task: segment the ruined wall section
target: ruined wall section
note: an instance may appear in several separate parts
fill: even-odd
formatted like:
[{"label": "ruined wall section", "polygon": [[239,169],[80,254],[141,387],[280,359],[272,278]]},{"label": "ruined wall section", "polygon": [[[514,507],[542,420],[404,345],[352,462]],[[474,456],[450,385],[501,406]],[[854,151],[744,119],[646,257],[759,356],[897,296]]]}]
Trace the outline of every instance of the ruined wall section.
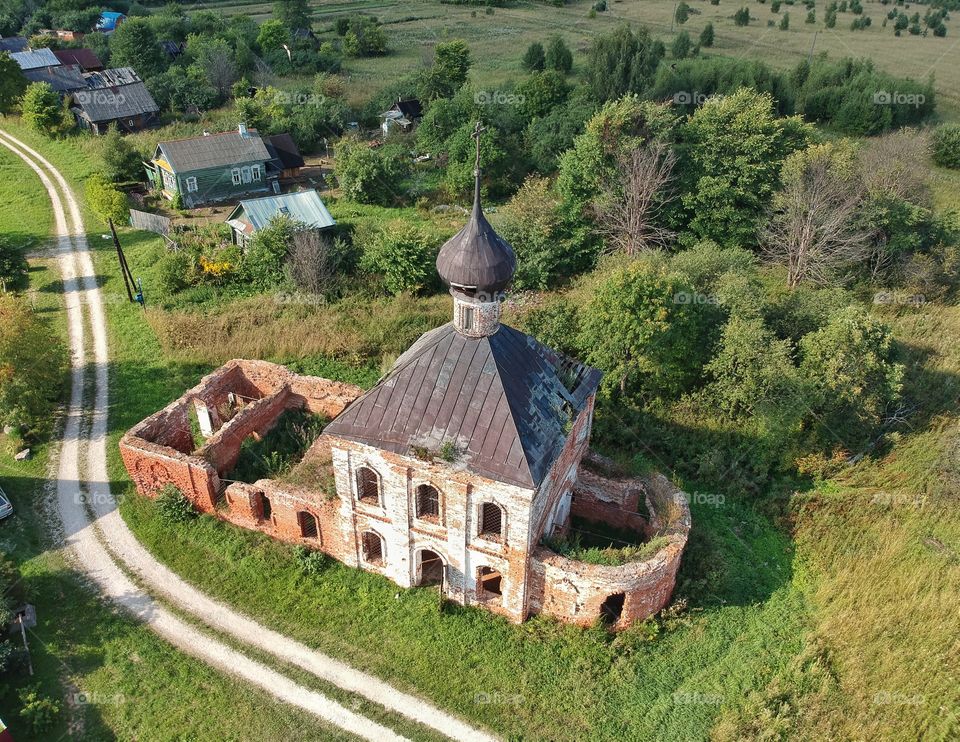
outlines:
[{"label": "ruined wall section", "polygon": [[[359,387],[316,377],[300,376],[279,365],[258,361],[233,360],[206,376],[193,388],[169,405],[132,428],[120,441],[121,454],[126,467],[140,494],[152,497],[166,484],[172,484],[182,491],[201,512],[214,512],[223,486],[222,477],[235,466],[243,440],[252,434],[261,435],[269,431],[286,409],[306,407],[311,413],[334,417],[363,392]],[[199,404],[208,411],[214,432],[197,451],[191,423],[191,410]]]},{"label": "ruined wall section", "polygon": [[[620,628],[653,615],[669,603],[691,525],[690,513],[685,495],[660,474],[640,481],[658,528],[655,535],[666,537],[667,543],[647,558],[617,566],[596,565],[570,559],[541,546],[531,556],[531,591],[535,597],[531,605],[531,612],[549,615],[584,626],[591,625],[600,618],[604,602],[612,596],[623,594],[623,607],[615,627]],[[612,500],[625,492],[621,482],[611,481]]]}]

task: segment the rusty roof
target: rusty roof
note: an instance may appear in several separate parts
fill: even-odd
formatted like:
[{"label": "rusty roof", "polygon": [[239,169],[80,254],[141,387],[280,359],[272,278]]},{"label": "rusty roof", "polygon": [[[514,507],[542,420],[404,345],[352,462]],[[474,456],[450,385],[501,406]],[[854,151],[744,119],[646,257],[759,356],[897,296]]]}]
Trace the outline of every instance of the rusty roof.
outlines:
[{"label": "rusty roof", "polygon": [[492,336],[473,338],[462,335],[450,323],[425,334],[399,358],[390,372],[373,388],[355,401],[325,428],[326,433],[405,455],[413,455],[417,446],[434,451],[447,442],[456,444],[460,461],[469,470],[486,477],[522,487],[537,488],[544,479],[566,442],[571,421],[584,407],[598,387],[600,372],[555,352],[524,333],[504,325]]}]

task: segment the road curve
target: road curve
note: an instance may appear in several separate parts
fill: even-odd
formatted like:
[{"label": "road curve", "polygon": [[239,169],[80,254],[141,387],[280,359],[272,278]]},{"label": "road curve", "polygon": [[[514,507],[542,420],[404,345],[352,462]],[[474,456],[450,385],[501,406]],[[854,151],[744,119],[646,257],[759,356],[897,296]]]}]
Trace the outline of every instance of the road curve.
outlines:
[{"label": "road curve", "polygon": [[[118,513],[107,476],[108,346],[102,299],[96,279],[78,203],[64,177],[41,154],[1,129],[0,144],[16,154],[37,174],[46,189],[54,211],[58,259],[64,283],[71,356],[71,393],[65,419],[57,480],[57,499],[67,544],[102,593],[140,619],[171,644],[221,670],[239,676],[276,697],[363,738],[376,741],[404,739],[391,730],[356,713],[210,637],[162,606],[150,593],[159,595],[211,628],[305,670],[322,679],[457,740],[484,741],[496,739],[410,694],[403,693],[382,681],[271,630],[197,590],[159,562],[138,542]],[[92,406],[85,393],[86,367],[95,370]],[[92,358],[88,358],[84,306],[88,310],[92,340]],[[123,571],[135,574],[145,587],[136,585]],[[91,523],[86,504],[91,506],[97,519]],[[80,424],[86,416],[91,420],[88,431]]]}]

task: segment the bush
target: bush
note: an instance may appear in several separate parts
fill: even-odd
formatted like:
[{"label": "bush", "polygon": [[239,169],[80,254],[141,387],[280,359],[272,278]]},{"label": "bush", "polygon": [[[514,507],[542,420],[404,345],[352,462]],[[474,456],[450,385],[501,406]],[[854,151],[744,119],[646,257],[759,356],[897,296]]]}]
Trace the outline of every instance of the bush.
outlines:
[{"label": "bush", "polygon": [[386,289],[395,295],[405,292],[421,293],[436,284],[436,272],[435,263],[439,247],[418,229],[402,222],[395,222],[376,235],[366,247],[361,258],[361,268],[369,273],[382,275]]},{"label": "bush", "polygon": [[345,137],[339,141],[336,147],[335,173],[342,191],[346,197],[361,203],[371,203],[383,205],[392,205],[401,200],[399,181],[409,173],[411,166],[408,158],[401,148],[390,146],[373,149],[366,143],[351,137]]},{"label": "bush", "polygon": [[155,501],[160,518],[168,523],[183,523],[188,522],[196,517],[197,513],[189,499],[175,486],[171,484],[166,484],[158,491]]},{"label": "bush", "polygon": [[105,223],[112,220],[115,225],[125,225],[129,218],[129,209],[125,194],[116,188],[110,180],[104,175],[97,173],[88,178],[85,187],[87,201],[92,211]]},{"label": "bush", "polygon": [[544,47],[538,42],[533,42],[528,47],[522,59],[522,67],[529,72],[540,71],[544,69],[545,65],[545,54]]},{"label": "bush", "polygon": [[749,8],[744,7],[735,12],[733,17],[735,25],[740,26],[747,26],[751,20]]},{"label": "bush", "polygon": [[60,713],[60,706],[58,702],[41,694],[38,687],[29,687],[18,690],[18,696],[21,706],[19,714],[33,734],[41,737],[53,727]]},{"label": "bush", "polygon": [[954,169],[960,169],[960,124],[943,124],[935,129],[932,136],[932,154],[934,162],[939,166]]},{"label": "bush", "polygon": [[0,235],[0,293],[24,287],[27,282],[28,263],[21,248],[14,245],[8,236]]},{"label": "bush", "polygon": [[157,263],[157,284],[160,291],[166,296],[170,296],[186,288],[190,283],[188,274],[192,266],[192,260],[185,251],[167,252]]},{"label": "bush", "polygon": [[285,262],[293,240],[293,235],[301,226],[286,216],[280,215],[271,219],[270,223],[255,234],[242,260],[241,271],[244,280],[258,290],[263,291],[274,288],[283,283],[286,277],[285,270]]},{"label": "bush", "polygon": [[321,574],[327,566],[329,561],[325,554],[321,552],[308,549],[301,545],[294,547],[294,557],[303,574],[310,576],[317,576]]},{"label": "bush", "polygon": [[30,305],[27,301],[9,294],[0,294],[0,423],[25,427],[29,433],[46,432],[49,428],[53,410],[59,398],[67,365],[67,351],[59,337]]},{"label": "bush", "polygon": [[52,135],[58,134],[64,127],[64,111],[58,95],[48,83],[39,82],[28,85],[19,103],[24,121],[32,128],[45,134]]}]

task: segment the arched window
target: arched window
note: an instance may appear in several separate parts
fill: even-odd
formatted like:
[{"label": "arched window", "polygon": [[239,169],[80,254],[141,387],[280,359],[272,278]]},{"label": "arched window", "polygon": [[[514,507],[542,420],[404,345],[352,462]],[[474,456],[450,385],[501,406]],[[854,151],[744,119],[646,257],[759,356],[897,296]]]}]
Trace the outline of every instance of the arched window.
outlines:
[{"label": "arched window", "polygon": [[478,570],[477,583],[477,595],[480,600],[488,600],[497,598],[502,596],[502,574],[498,571],[490,567],[480,567]]},{"label": "arched window", "polygon": [[319,530],[316,517],[312,513],[305,511],[301,511],[297,514],[301,537],[312,539],[319,539]]},{"label": "arched window", "polygon": [[502,538],[503,534],[503,512],[500,506],[494,503],[488,502],[482,504],[480,510],[480,526],[479,531],[481,535],[491,538],[498,539]]},{"label": "arched window", "polygon": [[362,545],[364,560],[368,563],[376,565],[382,565],[384,560],[384,550],[383,541],[378,533],[371,531],[367,531],[362,534]]},{"label": "arched window", "polygon": [[377,505],[380,505],[380,482],[378,474],[371,468],[366,466],[362,466],[356,471],[358,498],[361,502],[366,502]]},{"label": "arched window", "polygon": [[417,487],[416,494],[416,517],[422,519],[432,521],[439,521],[440,513],[440,493],[436,488],[428,484],[422,484]]}]

